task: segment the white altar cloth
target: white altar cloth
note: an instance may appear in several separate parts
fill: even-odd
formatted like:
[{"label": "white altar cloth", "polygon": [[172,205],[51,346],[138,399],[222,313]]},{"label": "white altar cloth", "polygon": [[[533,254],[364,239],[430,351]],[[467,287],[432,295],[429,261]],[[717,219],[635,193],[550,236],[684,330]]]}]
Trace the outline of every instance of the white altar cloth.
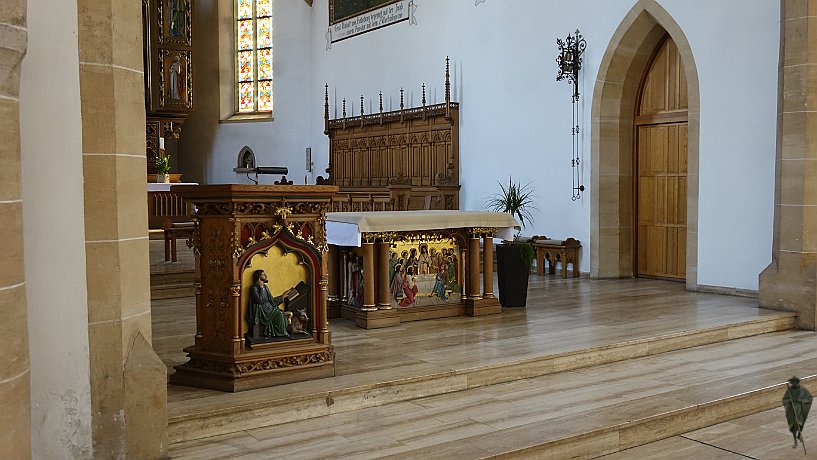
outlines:
[{"label": "white altar cloth", "polygon": [[171,186],[178,185],[198,185],[198,183],[184,183],[179,182],[175,183],[147,183],[147,192],[169,192]]},{"label": "white altar cloth", "polygon": [[350,212],[327,212],[326,223],[327,240],[329,244],[361,247],[361,233],[373,232],[433,230],[456,228],[494,227],[498,229],[495,237],[509,240],[513,239],[513,230],[519,228],[518,222],[508,213],[481,211],[435,210],[415,211]]}]

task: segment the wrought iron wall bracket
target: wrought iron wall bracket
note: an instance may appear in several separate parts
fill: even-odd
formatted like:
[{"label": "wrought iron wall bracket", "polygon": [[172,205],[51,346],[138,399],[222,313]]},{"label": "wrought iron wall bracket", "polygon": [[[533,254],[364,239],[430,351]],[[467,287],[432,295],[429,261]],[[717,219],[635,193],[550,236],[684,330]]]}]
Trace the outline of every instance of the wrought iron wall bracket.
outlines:
[{"label": "wrought iron wall bracket", "polygon": [[577,29],[573,35],[569,34],[564,40],[557,38],[557,45],[559,49],[559,54],[556,59],[558,69],[556,81],[566,80],[573,85],[572,103],[573,107],[573,118],[571,128],[572,141],[573,146],[571,156],[571,167],[573,172],[572,201],[580,199],[585,188],[582,184],[581,166],[582,158],[582,150],[579,107],[578,103],[580,95],[579,86],[579,71],[582,66],[583,54],[586,48],[586,42]]}]

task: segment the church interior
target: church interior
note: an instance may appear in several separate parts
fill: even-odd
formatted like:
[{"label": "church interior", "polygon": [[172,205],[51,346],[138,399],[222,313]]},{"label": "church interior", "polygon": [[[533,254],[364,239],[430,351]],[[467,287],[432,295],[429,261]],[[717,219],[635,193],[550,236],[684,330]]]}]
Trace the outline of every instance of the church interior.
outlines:
[{"label": "church interior", "polygon": [[817,126],[817,22],[817,0],[698,1],[678,0],[543,1],[457,0],[6,0],[0,11],[0,252],[0,338],[0,459],[524,458],[794,458],[817,433],[813,420],[787,424],[793,375],[804,392],[817,391]]}]

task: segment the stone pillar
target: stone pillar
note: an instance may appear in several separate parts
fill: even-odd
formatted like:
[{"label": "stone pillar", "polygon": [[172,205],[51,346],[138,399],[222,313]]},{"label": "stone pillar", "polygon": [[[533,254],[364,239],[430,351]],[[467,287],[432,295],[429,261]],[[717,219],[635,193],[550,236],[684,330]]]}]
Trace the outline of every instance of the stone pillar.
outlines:
[{"label": "stone pillar", "polygon": [[491,299],[495,298],[493,291],[493,235],[486,233],[483,237],[483,299]]},{"label": "stone pillar", "polygon": [[361,310],[366,311],[377,311],[376,300],[377,285],[375,282],[376,278],[375,247],[373,240],[362,242],[363,257],[364,261],[363,274],[364,290],[363,294],[364,298]]},{"label": "stone pillar", "polygon": [[21,181],[19,97],[21,63],[26,51],[27,43],[26,14],[27,4],[26,0],[8,0],[0,10],[0,102],[0,163],[0,239],[3,243],[3,259],[0,270],[0,330],[5,344],[0,348],[0,415],[0,458],[29,458],[31,454],[30,405],[30,378],[23,245],[23,209]]},{"label": "stone pillar", "polygon": [[389,289],[390,285],[389,280],[389,271],[385,268],[389,267],[390,250],[389,250],[391,242],[387,240],[380,240],[377,244],[377,254],[378,264],[376,276],[378,280],[377,301],[377,308],[380,310],[386,310],[391,309]]},{"label": "stone pillar", "polygon": [[92,424],[95,458],[163,458],[167,452],[166,368],[150,346],[151,327],[146,194],[145,119],[141,3],[128,0],[77,0],[79,61],[85,213],[85,234],[89,335]]},{"label": "stone pillar", "polygon": [[479,235],[472,233],[468,240],[468,269],[467,292],[467,300],[481,300],[479,280],[480,269],[479,260]]},{"label": "stone pillar", "polygon": [[774,229],[771,264],[759,275],[759,297],[761,307],[797,311],[797,327],[814,330],[817,305],[817,24],[811,18],[810,12],[817,11],[817,0],[781,0],[781,56],[779,72],[777,149],[775,167],[776,171]]}]

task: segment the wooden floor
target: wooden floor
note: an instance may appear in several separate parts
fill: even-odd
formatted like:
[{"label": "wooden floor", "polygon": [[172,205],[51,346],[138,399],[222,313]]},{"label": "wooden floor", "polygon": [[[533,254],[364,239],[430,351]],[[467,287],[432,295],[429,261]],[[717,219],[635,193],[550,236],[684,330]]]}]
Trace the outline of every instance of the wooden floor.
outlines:
[{"label": "wooden floor", "polygon": [[798,448],[793,448],[792,437],[787,428],[784,409],[780,407],[709,427],[598,458],[605,460],[624,460],[651,459],[655,460],[696,459],[738,460],[745,459],[782,460],[791,459],[817,459],[817,423],[807,421],[803,431],[803,438],[806,442],[806,452],[798,442]]},{"label": "wooden floor", "polygon": [[[757,337],[673,352],[579,370],[510,381],[454,393],[428,392],[432,396],[370,408],[364,402],[359,409],[265,428],[250,428],[217,437],[177,442],[171,446],[172,458],[378,458],[393,455],[397,458],[480,458],[492,455],[492,445],[502,443],[493,436],[506,430],[516,430],[514,437],[540,436],[542,431],[568,430],[589,410],[600,417],[590,423],[608,423],[617,417],[631,417],[634,409],[615,406],[654,394],[653,403],[672,408],[713,390],[721,379],[738,376],[751,389],[763,375],[781,382],[792,370],[808,376],[817,373],[817,350],[812,332],[780,332]],[[371,330],[360,329],[344,319],[329,321],[336,350],[336,374],[334,378],[231,394],[170,385],[168,389],[168,419],[180,421],[233,407],[260,407],[264,402],[284,394],[295,396],[413,378],[530,362],[542,356],[590,350],[603,354],[607,347],[645,344],[654,337],[678,338],[690,333],[782,316],[780,312],[758,309],[756,299],[686,292],[680,283],[642,279],[614,280],[564,279],[550,275],[531,275],[527,308],[505,309],[501,315],[450,318],[401,324],[397,327]],[[180,349],[191,344],[195,328],[194,298],[187,297],[153,301],[153,346],[170,369],[186,360]],[[180,245],[179,263],[162,262],[161,242],[151,241],[152,272],[170,274],[191,269],[193,262],[188,250]],[[607,411],[595,411],[594,406],[605,406]],[[722,362],[720,368],[707,362]],[[246,417],[259,416],[248,411]]]}]

